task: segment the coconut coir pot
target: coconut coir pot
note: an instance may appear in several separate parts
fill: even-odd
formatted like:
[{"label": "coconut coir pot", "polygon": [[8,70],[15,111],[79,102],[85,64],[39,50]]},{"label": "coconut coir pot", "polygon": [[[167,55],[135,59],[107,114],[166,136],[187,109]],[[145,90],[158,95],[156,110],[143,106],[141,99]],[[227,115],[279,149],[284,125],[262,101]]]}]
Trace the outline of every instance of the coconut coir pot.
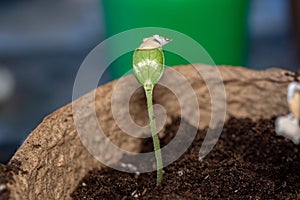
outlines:
[{"label": "coconut coir pot", "polygon": [[[74,122],[72,104],[68,104],[46,117],[40,125],[33,131],[11,159],[8,166],[14,170],[7,170],[10,178],[2,178],[2,185],[6,188],[1,192],[5,191],[5,195],[11,199],[71,199],[71,194],[85,175],[92,169],[106,170],[106,167],[91,155],[82,144]],[[212,115],[211,102],[211,96],[203,78],[205,76],[207,81],[213,84],[224,84],[226,96],[226,120],[233,118],[237,119],[248,118],[254,122],[263,119],[269,119],[275,116],[287,114],[289,109],[286,100],[286,89],[288,84],[296,79],[293,72],[277,69],[270,69],[263,71],[256,71],[240,67],[221,66],[217,68],[222,80],[215,80],[211,66],[201,65],[172,67],[188,80],[196,95],[201,114],[201,118],[197,128],[202,129],[208,126]],[[111,103],[114,88],[118,82],[117,80],[100,87],[76,100],[83,114],[81,123],[89,126],[89,117],[95,114],[87,112],[89,106],[95,106],[97,119],[101,125],[102,130],[106,133],[108,138],[116,145],[129,151],[141,152],[143,142],[139,139],[129,136],[119,129],[112,114]],[[163,86],[156,86],[154,93],[154,101],[164,107],[167,113],[166,124],[170,124],[172,120],[180,117],[180,106],[174,94],[167,88]],[[130,100],[129,111],[132,118],[139,124],[146,124],[148,120],[146,112],[145,96],[141,88],[134,92]],[[169,85],[175,86],[183,98],[189,98],[189,95],[179,83],[181,81],[169,75],[167,68],[162,80],[167,80]],[[125,87],[135,84],[135,78],[131,74],[122,79]],[[116,103],[117,110],[120,106],[120,112],[123,105]],[[195,69],[201,70],[201,76]],[[97,93],[93,100],[93,92]],[[183,119],[188,122],[193,119]],[[117,95],[121,98],[122,92]],[[123,89],[124,96],[127,91]]]}]

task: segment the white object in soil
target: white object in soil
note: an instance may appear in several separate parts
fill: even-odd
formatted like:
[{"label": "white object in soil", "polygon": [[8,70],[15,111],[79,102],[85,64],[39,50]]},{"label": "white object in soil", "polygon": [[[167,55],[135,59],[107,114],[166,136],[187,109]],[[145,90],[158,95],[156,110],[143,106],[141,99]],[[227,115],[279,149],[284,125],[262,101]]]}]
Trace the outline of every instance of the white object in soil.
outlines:
[{"label": "white object in soil", "polygon": [[287,91],[287,97],[289,108],[291,113],[289,115],[285,116],[278,117],[276,121],[275,128],[277,134],[285,137],[291,140],[296,144],[300,144],[300,83],[294,82],[290,84],[289,85]]},{"label": "white object in soil", "polygon": [[300,83],[294,82],[288,86],[288,102],[290,110],[294,117],[300,121]]},{"label": "white object in soil", "polygon": [[2,184],[0,186],[0,192],[1,192],[6,189],[6,185]]}]

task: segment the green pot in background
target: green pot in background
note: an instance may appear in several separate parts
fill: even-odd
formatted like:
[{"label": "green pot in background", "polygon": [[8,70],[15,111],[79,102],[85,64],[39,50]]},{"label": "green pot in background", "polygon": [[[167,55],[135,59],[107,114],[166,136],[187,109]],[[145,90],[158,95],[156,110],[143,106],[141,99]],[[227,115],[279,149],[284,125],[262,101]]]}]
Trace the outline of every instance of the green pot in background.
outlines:
[{"label": "green pot in background", "polygon": [[[105,22],[106,38],[126,30],[142,27],[161,27],[175,30],[185,34],[194,39],[205,48],[217,65],[225,64],[230,65],[244,65],[246,57],[247,10],[248,0],[101,0],[103,8]],[[111,72],[112,78],[118,78],[128,71],[132,68],[132,53],[127,53],[112,63],[109,68]],[[180,57],[174,54],[166,52],[166,65],[169,66],[184,64],[188,64],[188,62]],[[110,47],[112,51],[119,46]],[[167,37],[173,37],[168,35]]]}]

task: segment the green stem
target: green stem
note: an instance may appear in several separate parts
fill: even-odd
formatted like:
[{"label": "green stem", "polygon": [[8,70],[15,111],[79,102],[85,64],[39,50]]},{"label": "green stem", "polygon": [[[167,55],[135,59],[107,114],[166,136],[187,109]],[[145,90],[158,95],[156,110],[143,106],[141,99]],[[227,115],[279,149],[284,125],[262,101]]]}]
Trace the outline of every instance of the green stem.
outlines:
[{"label": "green stem", "polygon": [[160,186],[162,181],[163,175],[162,171],[163,165],[161,151],[160,147],[160,143],[157,132],[156,128],[156,124],[155,122],[153,109],[152,100],[153,91],[154,85],[152,84],[150,85],[145,85],[144,87],[146,95],[147,100],[148,114],[150,121],[151,131],[153,140],[155,155],[156,159],[157,175],[157,186]]}]

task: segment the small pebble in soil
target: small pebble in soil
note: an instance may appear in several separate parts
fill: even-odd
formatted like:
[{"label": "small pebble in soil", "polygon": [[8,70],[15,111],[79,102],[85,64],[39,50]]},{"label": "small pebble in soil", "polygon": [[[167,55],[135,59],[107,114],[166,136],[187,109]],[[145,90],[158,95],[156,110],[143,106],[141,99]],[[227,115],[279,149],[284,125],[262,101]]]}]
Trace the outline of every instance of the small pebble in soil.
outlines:
[{"label": "small pebble in soil", "polygon": [[181,170],[179,172],[178,170],[178,175],[181,176],[185,173]]},{"label": "small pebble in soil", "polygon": [[6,185],[2,184],[0,186],[0,192],[6,189]]}]

